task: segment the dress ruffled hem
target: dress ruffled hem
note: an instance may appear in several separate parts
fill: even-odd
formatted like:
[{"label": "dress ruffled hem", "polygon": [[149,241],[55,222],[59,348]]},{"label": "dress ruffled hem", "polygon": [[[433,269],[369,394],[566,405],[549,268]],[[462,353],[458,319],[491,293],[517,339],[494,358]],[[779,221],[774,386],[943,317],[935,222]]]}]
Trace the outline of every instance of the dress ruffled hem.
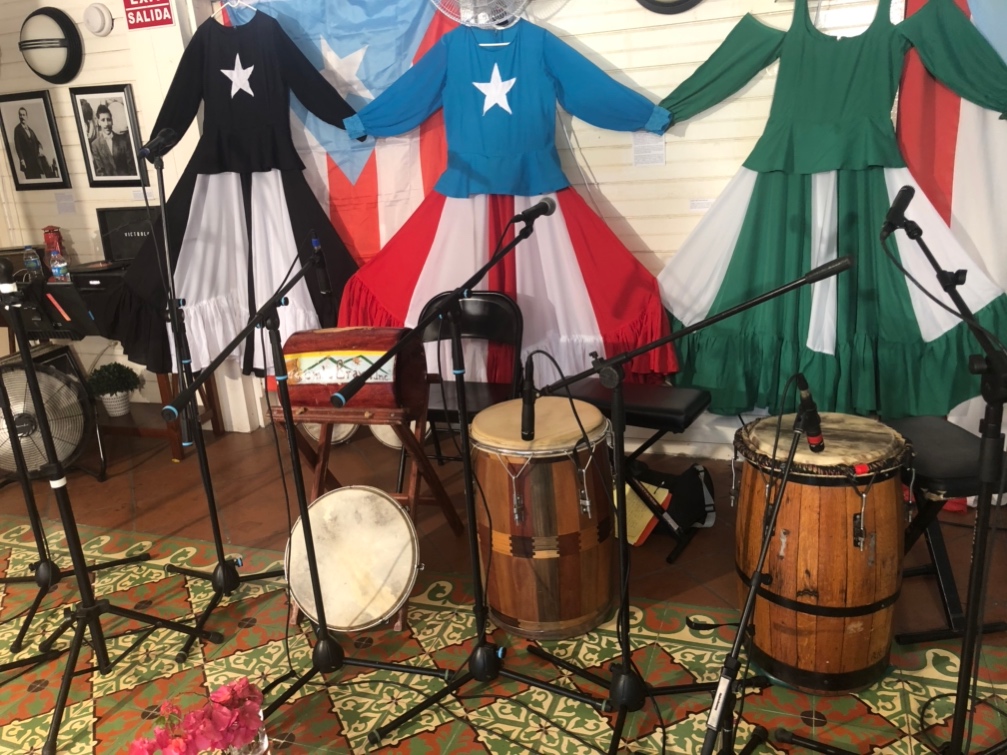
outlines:
[{"label": "dress ruffled hem", "polygon": [[[954,406],[980,394],[980,380],[963,369],[970,355],[980,350],[963,322],[933,341],[900,343],[859,335],[850,342],[838,345],[835,354],[814,353],[803,344],[770,334],[753,332],[725,333],[712,327],[676,342],[680,365],[676,385],[706,389],[713,395],[709,410],[715,414],[732,415],[764,407],[774,414],[781,411],[780,391],[791,374],[800,371],[806,376],[820,410],[863,415],[878,413],[884,420],[908,416],[945,416]],[[975,314],[981,326],[1000,333],[1007,322],[1007,297],[1002,296]],[[782,411],[792,411],[796,403],[794,391],[782,400]]]}]

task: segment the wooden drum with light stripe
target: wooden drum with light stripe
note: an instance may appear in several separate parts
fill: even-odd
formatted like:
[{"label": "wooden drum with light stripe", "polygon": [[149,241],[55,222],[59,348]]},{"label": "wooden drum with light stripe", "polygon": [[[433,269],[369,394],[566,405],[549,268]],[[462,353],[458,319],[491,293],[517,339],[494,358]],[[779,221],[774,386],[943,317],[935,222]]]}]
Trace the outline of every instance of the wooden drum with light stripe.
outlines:
[{"label": "wooden drum with light stripe", "polygon": [[[802,437],[785,490],[763,570],[767,578],[757,595],[753,617],[754,634],[750,658],[772,677],[799,689],[820,694],[836,694],[869,686],[886,674],[893,635],[894,604],[900,592],[905,524],[900,472],[912,454],[902,436],[882,423],[863,417],[822,413],[823,453],[812,453]],[[783,415],[779,446],[773,458],[777,417],[767,417],[747,424],[735,434],[735,452],[746,460],[741,478],[736,541],[736,560],[742,605],[748,596],[751,577],[757,565],[769,508],[775,501],[792,436],[794,415]]]},{"label": "wooden drum with light stripe", "polygon": [[582,401],[571,401],[565,398],[540,397],[535,404],[535,440],[521,440],[521,400],[507,401],[484,410],[473,419],[471,431],[475,475],[487,505],[477,500],[476,510],[481,559],[491,617],[497,625],[516,635],[533,639],[563,639],[581,634],[603,623],[614,604],[612,482],[606,438],[609,423],[595,407]]}]

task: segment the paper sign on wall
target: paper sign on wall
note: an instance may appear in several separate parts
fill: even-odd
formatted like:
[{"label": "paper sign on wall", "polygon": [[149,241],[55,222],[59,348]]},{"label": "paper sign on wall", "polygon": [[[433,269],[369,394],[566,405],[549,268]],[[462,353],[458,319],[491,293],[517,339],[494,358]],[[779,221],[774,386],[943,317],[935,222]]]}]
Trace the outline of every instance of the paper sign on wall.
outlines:
[{"label": "paper sign on wall", "polygon": [[127,28],[131,30],[161,26],[169,26],[174,24],[174,17],[170,0],[124,0],[124,6],[127,24]]}]

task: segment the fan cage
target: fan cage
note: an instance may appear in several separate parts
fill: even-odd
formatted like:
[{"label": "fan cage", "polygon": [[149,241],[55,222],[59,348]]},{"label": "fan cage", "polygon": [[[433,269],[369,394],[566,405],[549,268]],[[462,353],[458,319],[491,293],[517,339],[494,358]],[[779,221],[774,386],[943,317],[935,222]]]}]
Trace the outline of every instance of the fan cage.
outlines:
[{"label": "fan cage", "polygon": [[529,0],[431,0],[434,6],[441,12],[453,20],[463,25],[484,28],[492,28],[506,26],[511,24],[518,19],[528,4]]},{"label": "fan cage", "polygon": [[[50,366],[36,364],[35,369],[58,460],[64,465],[71,465],[83,450],[86,438],[93,429],[93,415],[86,392],[78,380]],[[48,462],[38,424],[38,414],[28,389],[27,375],[22,367],[6,366],[0,369],[0,374],[9,398],[29,476],[33,478],[41,477],[41,468]],[[0,474],[17,474],[17,469],[9,429],[0,416]]]}]

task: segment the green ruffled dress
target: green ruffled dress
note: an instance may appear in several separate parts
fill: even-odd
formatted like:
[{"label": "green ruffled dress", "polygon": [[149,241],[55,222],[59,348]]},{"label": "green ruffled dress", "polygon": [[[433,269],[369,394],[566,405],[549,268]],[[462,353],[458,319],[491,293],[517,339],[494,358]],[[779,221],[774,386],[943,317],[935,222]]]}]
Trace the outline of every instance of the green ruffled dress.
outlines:
[{"label": "green ruffled dress", "polygon": [[[965,326],[917,291],[886,256],[878,236],[891,202],[901,185],[915,185],[897,145],[891,114],[907,51],[917,49],[927,70],[961,96],[986,108],[1007,111],[1007,66],[952,0],[932,0],[903,23],[890,23],[890,0],[880,0],[873,23],[860,35],[839,39],[815,29],[805,0],[796,0],[793,20],[788,31],[773,29],[746,14],[711,58],[662,102],[676,122],[692,117],[732,95],[768,64],[780,60],[774,99],[766,129],[741,170],[659,276],[664,302],[680,324],[692,324],[802,276],[814,267],[844,254],[854,257],[854,268],[833,279],[805,287],[678,341],[679,384],[705,388],[713,394],[711,410],[728,415],[759,407],[780,411],[779,393],[790,374],[803,371],[822,410],[889,417],[941,414],[978,393],[978,380],[967,372],[967,356],[979,350]],[[957,243],[920,190],[906,214],[924,229],[924,237],[945,269],[969,269],[968,284],[960,291],[985,327],[1002,334],[1007,324],[1007,299]],[[944,302],[953,307],[916,245],[898,231],[885,242],[890,252]]]}]

